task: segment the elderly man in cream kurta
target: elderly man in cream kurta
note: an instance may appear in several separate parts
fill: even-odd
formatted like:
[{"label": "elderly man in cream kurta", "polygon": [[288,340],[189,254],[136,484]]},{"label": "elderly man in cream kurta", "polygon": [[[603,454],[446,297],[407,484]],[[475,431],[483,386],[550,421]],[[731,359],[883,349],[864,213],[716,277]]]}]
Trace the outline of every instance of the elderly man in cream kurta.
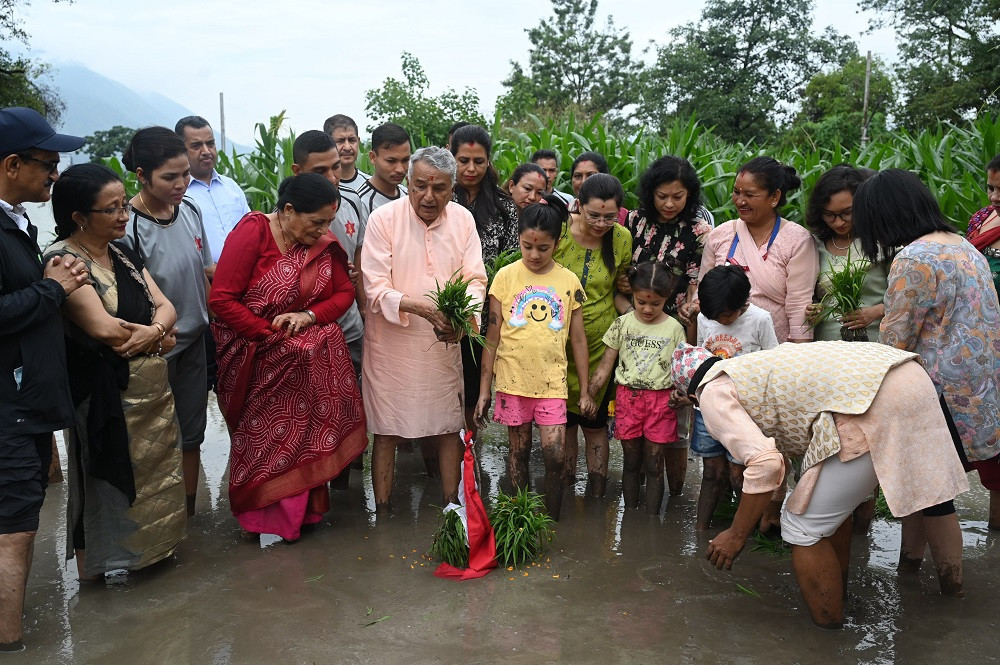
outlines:
[{"label": "elderly man in cream kurta", "polygon": [[463,448],[457,432],[463,427],[464,401],[459,336],[427,295],[457,272],[471,281],[469,292],[479,304],[485,297],[486,275],[474,219],[464,207],[450,202],[457,172],[454,157],[447,150],[432,147],[419,150],[411,158],[408,176],[409,188],[407,197],[379,207],[370,216],[362,252],[363,277],[368,306],[365,329],[362,390],[367,420],[374,437],[372,472],[376,508],[381,511],[388,509],[394,477],[395,448],[404,439],[420,439],[438,449],[444,502],[456,500]]}]

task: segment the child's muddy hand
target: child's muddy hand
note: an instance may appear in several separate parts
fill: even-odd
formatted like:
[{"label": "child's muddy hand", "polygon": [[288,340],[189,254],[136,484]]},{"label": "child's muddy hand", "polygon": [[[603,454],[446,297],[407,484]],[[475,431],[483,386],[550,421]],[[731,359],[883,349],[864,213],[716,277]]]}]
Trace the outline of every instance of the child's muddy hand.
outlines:
[{"label": "child's muddy hand", "polygon": [[629,296],[632,292],[631,287],[628,280],[628,277],[625,273],[616,279],[615,285],[615,289],[621,293]]},{"label": "child's muddy hand", "polygon": [[485,395],[480,397],[476,405],[474,412],[474,420],[480,429],[487,427],[489,424],[488,414],[489,410],[489,395]]},{"label": "child's muddy hand", "polygon": [[678,307],[678,318],[683,325],[686,326],[690,325],[691,321],[695,320],[700,310],[699,304],[686,302]]},{"label": "child's muddy hand", "polygon": [[745,539],[738,536],[730,529],[725,529],[709,542],[707,557],[711,563],[721,570],[722,569],[730,570],[735,559],[742,551],[745,546]]},{"label": "child's muddy hand", "polygon": [[597,403],[588,395],[582,395],[578,403],[582,415],[589,419],[591,419],[595,417],[597,410]]},{"label": "child's muddy hand", "polygon": [[694,403],[693,399],[689,396],[684,394],[678,390],[673,390],[668,400],[668,406],[675,409],[683,408],[683,407],[691,405]]}]

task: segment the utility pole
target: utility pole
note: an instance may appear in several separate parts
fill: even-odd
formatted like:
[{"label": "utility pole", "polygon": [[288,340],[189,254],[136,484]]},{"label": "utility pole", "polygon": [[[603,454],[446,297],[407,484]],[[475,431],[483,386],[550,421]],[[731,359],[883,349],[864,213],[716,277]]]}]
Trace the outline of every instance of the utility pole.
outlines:
[{"label": "utility pole", "polygon": [[861,135],[861,148],[864,149],[867,142],[867,135],[869,123],[868,111],[871,67],[871,62],[872,58],[870,49],[867,54],[864,88],[864,94],[862,120]]},{"label": "utility pole", "polygon": [[[219,92],[220,114],[220,123],[221,145],[221,150],[224,154],[227,151],[226,138],[224,104],[224,92]],[[867,82],[866,84],[866,101],[867,99]]]}]

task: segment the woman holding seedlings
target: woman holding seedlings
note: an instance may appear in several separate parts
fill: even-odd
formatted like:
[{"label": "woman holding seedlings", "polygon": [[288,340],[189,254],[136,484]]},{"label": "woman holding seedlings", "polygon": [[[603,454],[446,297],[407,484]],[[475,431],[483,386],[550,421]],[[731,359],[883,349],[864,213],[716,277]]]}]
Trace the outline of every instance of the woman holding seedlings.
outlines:
[{"label": "woman holding seedlings", "polygon": [[[646,513],[659,515],[664,491],[664,464],[668,447],[678,441],[677,415],[669,402],[672,394],[672,381],[669,369],[673,350],[686,339],[683,327],[663,310],[676,288],[677,279],[671,268],[662,263],[647,261],[629,269],[627,274],[634,305],[631,311],[617,318],[603,337],[604,354],[590,381],[589,391],[593,397],[606,385],[614,369],[617,388],[615,399],[615,430],[623,449],[623,492],[626,509],[637,508],[639,504],[640,469],[646,474]],[[675,495],[674,488],[682,485],[683,478],[670,478],[671,495]],[[686,441],[678,452],[685,462],[681,468],[686,469]],[[675,463],[667,467],[672,471],[679,466]]]},{"label": "woman holding seedlings", "polygon": [[456,500],[463,447],[458,434],[464,422],[461,356],[458,343],[464,331],[456,330],[428,296],[454,277],[468,280],[467,293],[479,309],[485,294],[486,276],[475,218],[467,209],[451,201],[456,179],[456,158],[444,148],[428,147],[414,152],[409,164],[407,197],[379,207],[369,219],[362,255],[365,268],[363,279],[369,306],[366,320],[362,386],[366,413],[374,439],[372,471],[376,510],[388,511],[394,476],[396,446],[404,439],[423,439],[438,450],[444,503]]},{"label": "woman holding seedlings", "polygon": [[231,232],[222,253],[209,299],[218,319],[213,325],[219,365],[219,400],[232,434],[229,493],[231,508],[247,537],[262,533],[276,534],[290,542],[298,539],[302,526],[316,523],[329,508],[328,481],[336,477],[367,446],[364,413],[350,355],[338,319],[354,302],[354,289],[347,272],[348,257],[329,229],[340,200],[339,190],[322,175],[307,173],[285,179],[279,187],[275,213],[250,212]]},{"label": "woman holding seedlings", "polygon": [[583,321],[588,343],[589,367],[578,371],[574,358],[569,360],[568,377],[569,388],[566,447],[566,465],[567,481],[572,482],[575,474],[578,446],[578,426],[583,428],[588,470],[588,494],[599,497],[605,494],[608,469],[609,442],[607,429],[608,407],[612,392],[605,386],[592,395],[598,406],[594,414],[586,414],[578,406],[582,393],[577,376],[593,373],[604,354],[604,336],[616,318],[631,307],[626,297],[616,292],[615,285],[630,264],[632,241],[629,231],[618,223],[618,214],[624,195],[621,184],[613,175],[596,174],[587,178],[578,191],[579,212],[572,215],[563,230],[553,257],[556,261],[576,274],[587,296],[583,308]]},{"label": "woman holding seedlings", "polygon": [[84,164],[69,167],[53,185],[52,202],[58,240],[46,249],[46,256],[71,254],[85,261],[93,283],[76,289],[65,301],[67,360],[75,413],[75,424],[68,430],[69,486],[67,538],[82,580],[103,580],[104,573],[114,569],[139,569],[169,557],[185,537],[185,501],[181,475],[180,434],[168,379],[166,356],[176,345],[176,312],[144,265],[142,258],[120,241],[126,232],[129,209],[125,187],[118,175],[101,164]]},{"label": "woman holding seedlings", "polygon": [[[492,141],[487,131],[478,125],[463,125],[451,135],[450,150],[456,161],[457,177],[452,200],[465,207],[473,216],[482,247],[482,259],[485,265],[491,263],[502,253],[518,247],[517,226],[518,209],[512,198],[500,188],[497,173],[491,162]],[[460,343],[462,355],[466,426],[475,436],[477,427],[473,412],[479,399],[481,346],[475,345],[470,339]]]},{"label": "woman holding seedlings", "polygon": [[818,342],[811,344],[788,344],[725,360],[700,347],[683,346],[674,353],[672,372],[676,388],[698,400],[707,429],[733,456],[747,463],[740,503],[731,526],[709,541],[708,557],[716,567],[730,569],[768,505],[773,491],[784,482],[786,455],[802,456],[803,475],[783,508],[780,536],[792,546],[792,568],[814,622],[825,629],[843,626],[843,602],[850,558],[852,511],[879,483],[892,512],[922,525],[936,565],[942,594],[962,596],[961,532],[952,499],[968,488],[934,385],[914,354],[872,343]]},{"label": "woman holding seedlings", "polygon": [[506,188],[514,203],[519,216],[527,206],[540,201],[543,197],[548,186],[548,178],[545,172],[539,165],[532,163],[526,163],[520,165],[514,170],[506,184]]},{"label": "woman holding seedlings", "polygon": [[[868,263],[861,298],[861,308],[844,315],[842,321],[829,316],[815,325],[814,334],[816,340],[837,340],[842,338],[842,326],[855,333],[865,330],[868,336],[860,341],[877,341],[880,323],[885,312],[883,300],[887,286],[887,271],[884,263],[870,263],[865,259],[859,239],[855,237],[853,226],[853,198],[858,186],[869,176],[860,170],[848,165],[839,165],[824,173],[816,184],[809,198],[806,221],[813,234],[819,257],[820,274],[816,289],[819,299],[831,289],[829,272],[843,270],[847,264]],[[807,306],[808,319],[813,322],[822,310],[822,304],[814,303]]]},{"label": "woman holding seedlings", "polygon": [[[892,259],[879,342],[919,354],[941,398],[954,442],[967,471],[977,470],[984,487],[990,491],[990,527],[1000,528],[1000,391],[1000,307],[988,262],[976,248],[959,236],[941,214],[937,202],[916,175],[903,170],[889,169],[874,176],[860,185],[854,197],[854,226],[865,254],[872,261]],[[904,518],[899,571],[914,571],[920,566],[926,547],[926,522]]]},{"label": "woman holding seedlings", "polygon": [[545,508],[553,519],[559,520],[563,483],[567,387],[567,341],[579,372],[576,378],[582,389],[577,406],[584,413],[591,413],[596,408],[587,391],[588,349],[581,308],[586,297],[577,275],[553,261],[553,252],[558,244],[567,210],[561,198],[551,193],[538,203],[526,207],[517,224],[522,260],[502,268],[495,276],[490,289],[486,342],[483,353],[480,397],[475,408],[475,419],[484,424],[495,374],[497,391],[494,412],[495,420],[508,427],[510,448],[509,474],[515,489],[519,490],[529,485],[528,464],[531,448],[533,421],[539,427],[545,470]]}]

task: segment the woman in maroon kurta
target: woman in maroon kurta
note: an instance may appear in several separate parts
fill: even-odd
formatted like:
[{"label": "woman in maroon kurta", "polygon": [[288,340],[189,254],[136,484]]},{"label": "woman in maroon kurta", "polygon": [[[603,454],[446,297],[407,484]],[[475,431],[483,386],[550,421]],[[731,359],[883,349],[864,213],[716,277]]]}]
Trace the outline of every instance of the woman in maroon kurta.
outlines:
[{"label": "woman in maroon kurta", "polygon": [[366,429],[361,398],[342,331],[336,321],[352,304],[355,292],[347,273],[347,256],[328,229],[340,200],[338,190],[320,175],[304,174],[284,180],[280,188],[277,211],[267,215],[253,211],[244,217],[228,237],[213,283],[209,304],[218,319],[213,325],[219,368],[218,396],[232,433],[229,494],[232,511],[246,532],[276,534],[287,540],[297,540],[302,525],[318,522],[330,506],[326,484],[367,446]]}]

